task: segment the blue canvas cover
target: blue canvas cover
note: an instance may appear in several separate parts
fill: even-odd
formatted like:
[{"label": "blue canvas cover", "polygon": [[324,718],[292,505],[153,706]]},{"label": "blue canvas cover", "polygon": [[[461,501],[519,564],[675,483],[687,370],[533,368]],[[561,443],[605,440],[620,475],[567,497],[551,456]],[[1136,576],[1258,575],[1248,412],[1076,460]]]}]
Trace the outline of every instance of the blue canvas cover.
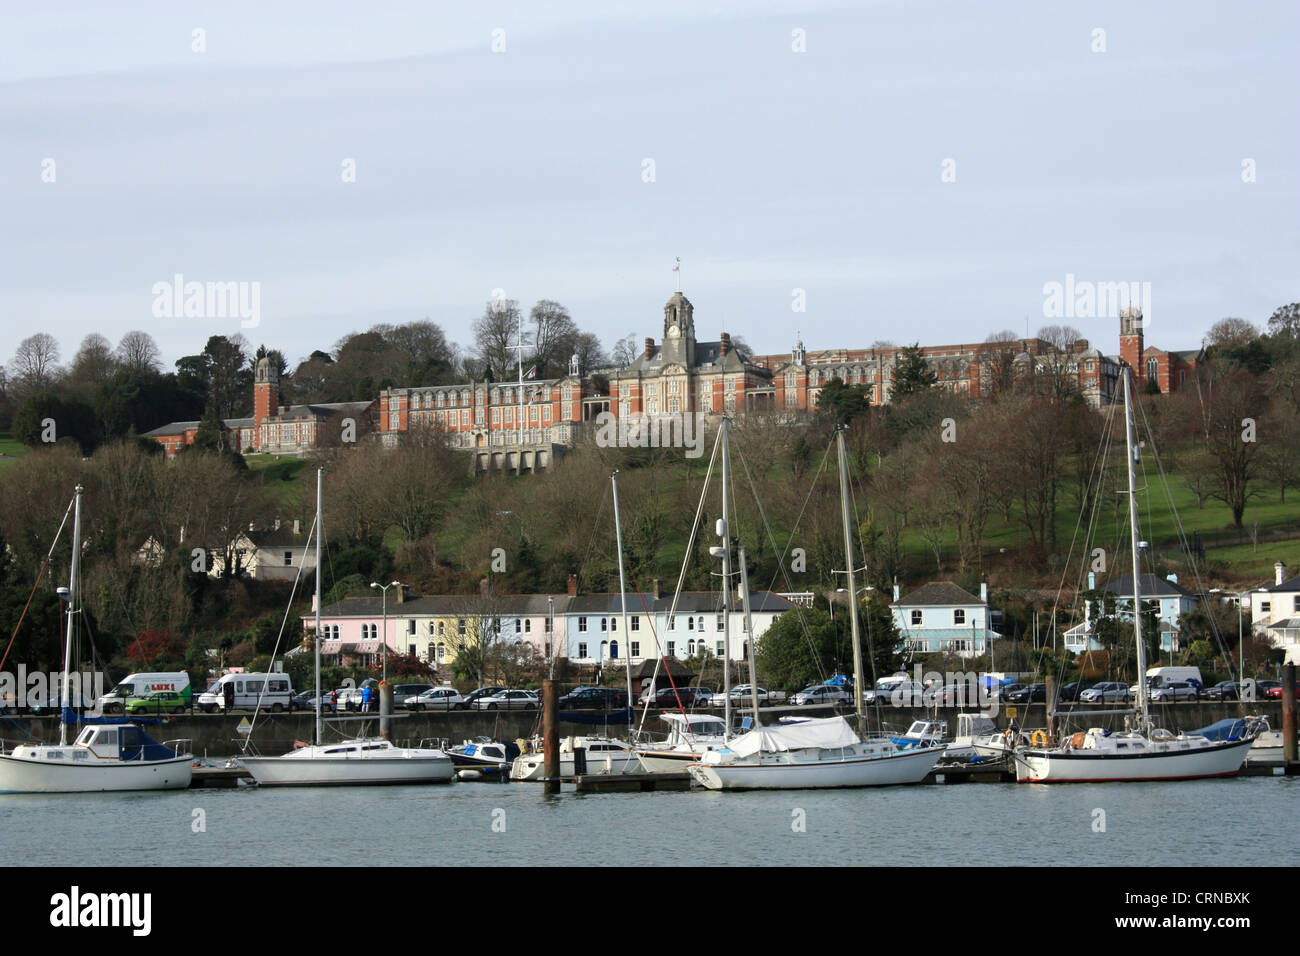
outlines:
[{"label": "blue canvas cover", "polygon": [[1243,736],[1247,722],[1241,718],[1228,718],[1217,722],[1199,730],[1192,731],[1192,734],[1202,736],[1215,741],[1229,741],[1239,739]]}]

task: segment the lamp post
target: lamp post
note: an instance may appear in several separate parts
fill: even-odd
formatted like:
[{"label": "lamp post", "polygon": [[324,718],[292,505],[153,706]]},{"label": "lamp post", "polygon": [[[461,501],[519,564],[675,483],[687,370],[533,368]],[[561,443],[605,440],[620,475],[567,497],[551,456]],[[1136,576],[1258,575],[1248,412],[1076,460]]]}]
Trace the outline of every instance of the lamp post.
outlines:
[{"label": "lamp post", "polygon": [[373,582],[369,585],[373,588],[381,590],[382,596],[383,641],[381,654],[382,668],[382,681],[386,683],[386,664],[387,636],[386,595],[387,590],[393,587],[398,587],[403,586],[398,582],[394,581],[387,585],[383,585]]}]

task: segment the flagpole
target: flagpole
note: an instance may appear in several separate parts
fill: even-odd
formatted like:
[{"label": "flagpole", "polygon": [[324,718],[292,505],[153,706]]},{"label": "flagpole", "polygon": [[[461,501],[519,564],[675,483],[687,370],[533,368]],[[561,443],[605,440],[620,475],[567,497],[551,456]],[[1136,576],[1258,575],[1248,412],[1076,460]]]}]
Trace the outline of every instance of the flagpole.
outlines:
[{"label": "flagpole", "polygon": [[522,359],[523,343],[522,320],[518,329],[518,343],[516,347],[518,362],[518,402],[517,417],[518,445],[523,446],[523,422],[522,418],[523,406],[523,394],[522,390],[523,378]]}]

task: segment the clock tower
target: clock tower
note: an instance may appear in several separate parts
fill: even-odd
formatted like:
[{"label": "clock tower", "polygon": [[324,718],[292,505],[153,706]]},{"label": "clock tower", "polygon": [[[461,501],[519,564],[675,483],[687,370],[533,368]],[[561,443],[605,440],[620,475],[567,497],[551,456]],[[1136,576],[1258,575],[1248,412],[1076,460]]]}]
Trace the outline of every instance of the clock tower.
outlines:
[{"label": "clock tower", "polygon": [[668,301],[665,307],[662,358],[664,364],[679,364],[686,368],[692,368],[694,364],[696,338],[693,317],[693,306],[681,292],[676,292]]}]

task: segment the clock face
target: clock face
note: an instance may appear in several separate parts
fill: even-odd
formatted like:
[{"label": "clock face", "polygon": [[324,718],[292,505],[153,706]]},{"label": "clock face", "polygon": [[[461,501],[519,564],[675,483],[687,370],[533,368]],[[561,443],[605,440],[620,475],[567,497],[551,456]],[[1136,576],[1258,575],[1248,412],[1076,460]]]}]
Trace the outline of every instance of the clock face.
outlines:
[{"label": "clock face", "polygon": [[671,325],[668,329],[667,333],[669,337],[674,338],[678,337],[680,335],[680,331],[676,325]]}]

